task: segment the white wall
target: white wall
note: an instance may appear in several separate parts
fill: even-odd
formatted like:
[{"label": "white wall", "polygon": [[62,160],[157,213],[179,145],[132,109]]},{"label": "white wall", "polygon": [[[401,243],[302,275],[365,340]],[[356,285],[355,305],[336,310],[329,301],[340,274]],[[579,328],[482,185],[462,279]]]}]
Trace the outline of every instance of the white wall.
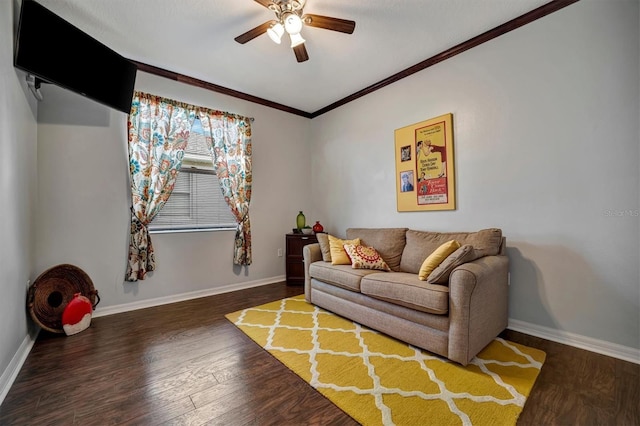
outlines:
[{"label": "white wall", "polygon": [[233,266],[233,246],[235,231],[151,235],[156,255],[157,269],[144,280],[134,283],[124,281],[128,247],[129,212],[128,165],[126,146],[126,115],[54,86],[45,88],[45,99],[39,106],[38,171],[38,201],[37,270],[42,271],[56,264],[69,263],[79,266],[90,276],[101,298],[96,315],[102,310],[121,306],[144,305],[145,301],[174,300],[181,295],[205,294],[235,286],[252,285],[284,279],[284,257],[277,257],[277,250],[284,247],[285,233],[295,226],[295,218],[299,210],[310,211],[311,206],[308,119],[144,73],[138,73],[135,89],[193,104],[254,117],[252,125],[253,160],[253,189],[250,210],[252,232],[253,264],[245,269]]},{"label": "white wall", "polygon": [[0,195],[0,248],[0,289],[2,293],[0,300],[0,403],[8,390],[7,384],[11,383],[32,343],[26,308],[27,280],[34,278],[33,265],[34,244],[33,216],[36,205],[36,138],[35,99],[26,87],[25,74],[13,68],[13,46],[16,11],[20,8],[12,1],[0,1]]},{"label": "white wall", "polygon": [[[330,232],[342,235],[347,227],[405,226],[419,230],[472,231],[487,227],[501,227],[507,239],[511,273],[510,318],[524,322],[632,348],[640,348],[639,195],[639,14],[637,1],[611,1],[583,0],[555,13],[312,120],[313,190],[318,214]],[[394,130],[449,112],[453,113],[458,208],[452,212],[397,212],[395,191]]]}]

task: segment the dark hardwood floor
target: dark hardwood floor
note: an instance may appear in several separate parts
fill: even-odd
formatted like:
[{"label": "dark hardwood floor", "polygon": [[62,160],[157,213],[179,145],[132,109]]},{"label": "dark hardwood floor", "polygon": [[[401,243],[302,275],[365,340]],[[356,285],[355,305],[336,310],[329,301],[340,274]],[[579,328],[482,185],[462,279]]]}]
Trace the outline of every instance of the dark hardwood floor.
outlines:
[{"label": "dark hardwood floor", "polygon": [[[0,407],[0,425],[155,425],[159,424],[230,425],[353,425],[357,423],[243,334],[223,316],[227,313],[302,293],[302,287],[289,287],[282,283],[104,317],[94,318],[89,328],[73,336],[56,335],[42,332],[11,389]],[[619,360],[507,330],[502,335],[507,339],[544,350],[547,354],[546,362],[518,421],[518,425],[640,425],[640,365]]]}]

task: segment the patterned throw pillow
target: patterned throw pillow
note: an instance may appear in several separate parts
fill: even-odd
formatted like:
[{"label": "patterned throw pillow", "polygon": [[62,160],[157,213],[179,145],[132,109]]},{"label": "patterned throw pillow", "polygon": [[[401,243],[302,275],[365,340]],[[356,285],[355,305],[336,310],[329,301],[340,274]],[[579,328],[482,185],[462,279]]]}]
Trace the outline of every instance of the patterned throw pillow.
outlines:
[{"label": "patterned throw pillow", "polygon": [[351,261],[352,268],[357,269],[373,269],[385,271],[390,271],[390,268],[375,249],[375,248],[362,245],[350,244],[345,244],[344,248]]}]

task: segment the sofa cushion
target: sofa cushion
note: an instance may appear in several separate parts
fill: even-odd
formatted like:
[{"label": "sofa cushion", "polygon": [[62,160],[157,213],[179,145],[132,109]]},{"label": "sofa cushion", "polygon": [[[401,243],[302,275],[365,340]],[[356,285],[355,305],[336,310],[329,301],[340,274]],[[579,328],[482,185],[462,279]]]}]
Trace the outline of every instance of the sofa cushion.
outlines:
[{"label": "sofa cushion", "polygon": [[351,262],[352,268],[357,269],[372,269],[386,271],[390,271],[390,268],[375,249],[375,248],[362,245],[346,244],[345,243],[344,248]]},{"label": "sofa cushion", "polygon": [[472,260],[475,255],[473,248],[470,244],[465,244],[459,248],[453,253],[447,257],[444,261],[431,272],[426,281],[431,284],[448,284],[449,277],[452,271],[457,267]]},{"label": "sofa cushion", "polygon": [[473,248],[474,255],[472,260],[489,255],[498,255],[502,239],[502,234],[501,229],[495,228],[490,228],[474,232],[436,232],[407,230],[406,235],[406,243],[402,255],[400,263],[400,267],[402,271],[418,274],[421,266],[425,259],[441,245],[450,240],[454,239],[462,245],[470,244]]},{"label": "sofa cushion", "polygon": [[363,277],[360,283],[360,289],[361,293],[385,301],[421,311],[436,314],[448,314],[448,308],[449,290],[447,286],[435,284],[429,284],[420,280],[416,274],[400,272],[393,272],[389,273],[375,273]]},{"label": "sofa cushion", "polygon": [[380,271],[369,269],[353,269],[351,265],[333,265],[327,262],[322,262],[318,261],[311,264],[309,268],[309,273],[310,277],[349,290],[359,292],[360,290],[361,279],[365,276],[374,273],[380,273]]},{"label": "sofa cushion", "polygon": [[350,228],[346,230],[347,239],[360,238],[361,244],[375,248],[388,265],[394,271],[400,271],[400,262],[405,244],[405,235],[408,228]]},{"label": "sofa cushion", "polygon": [[423,312],[393,303],[368,296],[359,292],[352,291],[314,279],[310,281],[310,291],[315,301],[319,293],[328,294],[340,299],[347,304],[351,302],[356,304],[363,308],[369,308],[378,311],[412,322],[426,326],[448,334],[449,328],[449,316]]},{"label": "sofa cushion", "polygon": [[431,254],[424,260],[419,271],[419,279],[425,282],[434,269],[442,263],[448,256],[454,252],[460,247],[460,243],[455,240],[450,240],[440,246]]},{"label": "sofa cushion", "polygon": [[322,255],[323,261],[327,262],[331,262],[331,257],[330,246],[327,233],[316,233],[316,238],[320,247]]},{"label": "sofa cushion", "polygon": [[331,263],[334,265],[351,265],[351,262],[344,248],[344,244],[360,244],[360,239],[345,240],[329,235],[328,237],[330,246],[331,256]]}]

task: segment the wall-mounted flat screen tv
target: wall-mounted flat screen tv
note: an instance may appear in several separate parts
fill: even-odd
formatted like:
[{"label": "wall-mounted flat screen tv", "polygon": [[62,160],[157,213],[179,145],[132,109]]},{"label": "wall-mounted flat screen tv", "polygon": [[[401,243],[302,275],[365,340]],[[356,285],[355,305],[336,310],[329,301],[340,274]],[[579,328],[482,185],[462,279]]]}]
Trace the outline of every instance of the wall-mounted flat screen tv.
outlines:
[{"label": "wall-mounted flat screen tv", "polygon": [[137,69],[135,64],[90,36],[33,0],[23,0],[21,10],[14,54],[14,66],[45,82],[51,83],[80,94],[100,103],[128,114],[130,111]]}]

